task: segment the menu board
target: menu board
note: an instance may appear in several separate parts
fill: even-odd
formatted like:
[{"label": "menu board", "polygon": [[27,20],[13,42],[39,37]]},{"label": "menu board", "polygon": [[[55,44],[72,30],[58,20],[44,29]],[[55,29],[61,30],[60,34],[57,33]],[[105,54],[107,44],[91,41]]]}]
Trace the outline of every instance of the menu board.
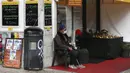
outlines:
[{"label": "menu board", "polygon": [[69,0],[68,2],[68,6],[82,6],[82,0]]},{"label": "menu board", "polygon": [[6,41],[4,53],[4,58],[3,62],[4,60],[3,66],[6,67],[19,68],[21,67],[21,60],[22,52],[23,44],[23,40],[21,39],[13,39],[7,38]]},{"label": "menu board", "polygon": [[18,5],[2,5],[2,25],[5,26],[18,26],[18,17],[19,19],[18,12]]},{"label": "menu board", "polygon": [[52,21],[51,8],[51,4],[45,4],[45,26],[49,26],[52,25]]},{"label": "menu board", "polygon": [[38,26],[38,4],[26,4],[26,26]]}]

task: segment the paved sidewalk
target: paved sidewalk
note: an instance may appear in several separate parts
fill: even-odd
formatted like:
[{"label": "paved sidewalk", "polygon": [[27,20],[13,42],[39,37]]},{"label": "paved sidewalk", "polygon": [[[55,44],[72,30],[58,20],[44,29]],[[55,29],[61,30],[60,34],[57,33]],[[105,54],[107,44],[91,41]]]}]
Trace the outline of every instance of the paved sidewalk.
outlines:
[{"label": "paved sidewalk", "polygon": [[[0,64],[0,73],[76,73],[74,72],[69,72],[56,70],[51,69],[47,68],[42,69],[44,70],[36,71],[32,71],[24,70],[23,68],[19,69],[9,68],[2,67]],[[126,69],[128,70],[125,70],[119,73],[130,73],[130,69]]]},{"label": "paved sidewalk", "polygon": [[119,73],[130,73],[130,69],[128,69],[126,70]]},{"label": "paved sidewalk", "polygon": [[54,70],[46,68],[40,71],[30,71],[22,69],[23,68],[19,69],[7,68],[0,66],[0,73],[75,73],[73,72],[68,72],[64,71]]}]

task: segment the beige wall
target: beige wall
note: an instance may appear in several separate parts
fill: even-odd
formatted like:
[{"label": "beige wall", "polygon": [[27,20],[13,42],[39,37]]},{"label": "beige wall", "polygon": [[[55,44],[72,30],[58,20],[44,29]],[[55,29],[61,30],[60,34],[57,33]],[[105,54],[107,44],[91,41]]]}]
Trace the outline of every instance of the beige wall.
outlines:
[{"label": "beige wall", "polygon": [[87,0],[87,29],[91,29],[95,30],[96,28],[96,0]]}]

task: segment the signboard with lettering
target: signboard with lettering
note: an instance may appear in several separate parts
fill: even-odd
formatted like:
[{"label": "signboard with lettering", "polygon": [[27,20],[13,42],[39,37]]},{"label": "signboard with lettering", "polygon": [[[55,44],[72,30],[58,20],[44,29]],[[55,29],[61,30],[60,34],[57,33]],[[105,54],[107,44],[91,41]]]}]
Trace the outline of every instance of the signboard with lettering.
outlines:
[{"label": "signboard with lettering", "polygon": [[38,26],[38,4],[26,4],[26,26]]},{"label": "signboard with lettering", "polygon": [[5,26],[18,26],[18,22],[19,18],[18,13],[19,10],[18,1],[8,0],[7,1],[3,1],[2,4],[2,25]]},{"label": "signboard with lettering", "polygon": [[38,26],[38,1],[36,0],[26,0],[26,26]]},{"label": "signboard with lettering", "polygon": [[45,26],[49,26],[52,25],[52,21],[51,8],[51,4],[45,4]]},{"label": "signboard with lettering", "polygon": [[82,0],[68,0],[68,6],[82,6]]}]

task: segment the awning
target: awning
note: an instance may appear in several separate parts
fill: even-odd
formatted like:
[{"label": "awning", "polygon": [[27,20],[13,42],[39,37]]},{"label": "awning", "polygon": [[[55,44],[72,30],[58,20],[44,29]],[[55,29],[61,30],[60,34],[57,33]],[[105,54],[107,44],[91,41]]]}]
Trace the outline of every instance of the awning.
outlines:
[{"label": "awning", "polygon": [[82,5],[82,0],[59,0],[56,2],[60,5],[61,5],[74,6],[76,6],[81,7]]},{"label": "awning", "polygon": [[68,0],[68,6],[80,6],[81,8],[82,4],[82,0]]},{"label": "awning", "polygon": [[118,2],[123,2],[130,3],[130,0],[115,0]]},{"label": "awning", "polygon": [[68,1],[69,0],[58,0],[57,3],[57,4],[62,5],[67,5]]}]

